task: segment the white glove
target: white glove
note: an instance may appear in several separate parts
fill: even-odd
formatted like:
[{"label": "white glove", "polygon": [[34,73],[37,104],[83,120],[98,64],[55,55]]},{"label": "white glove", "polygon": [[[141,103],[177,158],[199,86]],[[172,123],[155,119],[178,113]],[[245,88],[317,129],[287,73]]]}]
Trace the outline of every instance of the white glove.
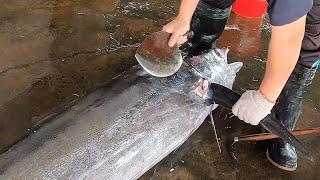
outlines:
[{"label": "white glove", "polygon": [[238,116],[239,119],[242,120],[247,123],[254,125],[258,125],[261,120],[269,114],[270,114],[273,107],[275,103],[273,103],[269,101],[258,91],[253,90],[249,90],[244,93],[241,97],[234,105],[232,108],[232,111],[235,116]]}]

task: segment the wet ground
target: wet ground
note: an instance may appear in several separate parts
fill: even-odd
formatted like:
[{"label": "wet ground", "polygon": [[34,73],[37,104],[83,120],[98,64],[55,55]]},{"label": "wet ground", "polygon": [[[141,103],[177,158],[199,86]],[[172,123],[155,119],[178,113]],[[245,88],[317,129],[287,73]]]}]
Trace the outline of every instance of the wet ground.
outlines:
[{"label": "wet ground", "polygon": [[0,153],[22,138],[31,133],[52,117],[65,109],[77,100],[95,89],[107,83],[113,78],[136,63],[134,56],[135,49],[144,38],[151,32],[157,31],[172,16],[175,11],[176,4],[171,1],[140,1],[90,0],[84,1],[66,0],[60,1],[56,0],[44,1],[39,0],[15,1],[0,0],[0,47],[1,51],[0,60]]},{"label": "wet ground", "polygon": [[[151,0],[147,1],[137,0],[132,1],[98,0],[94,1],[62,0],[37,1],[33,0],[20,1],[14,0],[0,0],[0,51],[0,153],[6,150],[13,144],[34,131],[57,114],[70,106],[79,99],[95,89],[106,84],[116,76],[136,63],[133,55],[137,46],[150,33],[161,29],[162,25],[171,19],[176,11],[177,2],[170,0]],[[239,160],[238,165],[229,156],[226,149],[227,141],[234,136],[258,132],[258,128],[243,124],[235,118],[228,118],[232,116],[225,110],[218,109],[215,114],[223,153],[219,153],[211,125],[206,121],[194,135],[181,147],[145,174],[141,179],[245,179],[249,174],[257,178],[318,179],[320,175],[318,171],[320,164],[319,137],[304,138],[303,141],[311,151],[316,159],[316,163],[311,163],[302,158],[298,171],[294,173],[284,173],[272,167],[267,161],[264,155],[265,143],[238,143],[236,154]],[[257,87],[261,79],[264,68],[266,53],[267,41],[270,35],[268,21],[242,19],[232,15],[229,21],[230,26],[218,42],[218,46],[231,48],[230,57],[231,61],[244,61],[244,66],[239,75],[234,88],[240,92]],[[303,128],[320,126],[320,98],[320,82],[318,74],[305,99],[303,113],[298,127]]]}]

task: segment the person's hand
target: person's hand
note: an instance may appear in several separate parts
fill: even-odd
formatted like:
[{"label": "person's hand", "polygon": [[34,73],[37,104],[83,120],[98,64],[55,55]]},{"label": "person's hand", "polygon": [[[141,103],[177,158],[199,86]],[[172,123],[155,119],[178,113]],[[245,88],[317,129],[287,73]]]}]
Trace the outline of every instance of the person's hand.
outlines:
[{"label": "person's hand", "polygon": [[180,45],[186,42],[187,40],[187,36],[184,35],[189,31],[190,27],[190,20],[185,19],[178,16],[172,21],[164,26],[162,30],[166,32],[171,33],[170,40],[169,38],[168,44],[171,48],[172,47],[176,45]]},{"label": "person's hand", "polygon": [[238,116],[239,119],[242,120],[247,123],[254,125],[258,125],[261,120],[269,114],[270,114],[273,107],[275,103],[269,101],[258,91],[253,90],[249,90],[244,93],[241,97],[234,105],[232,108],[232,111],[235,116]]}]

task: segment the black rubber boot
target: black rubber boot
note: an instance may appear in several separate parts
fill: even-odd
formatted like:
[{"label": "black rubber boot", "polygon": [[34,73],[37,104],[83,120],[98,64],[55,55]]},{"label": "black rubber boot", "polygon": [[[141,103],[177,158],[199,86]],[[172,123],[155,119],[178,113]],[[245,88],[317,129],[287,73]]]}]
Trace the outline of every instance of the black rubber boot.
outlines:
[{"label": "black rubber boot", "polygon": [[227,22],[230,12],[230,6],[226,8],[222,9],[214,7],[202,1],[200,1],[194,14],[192,18],[191,25],[190,29],[194,32],[194,36],[190,42],[183,45],[179,48],[182,50],[182,54],[184,58],[187,57],[197,56],[204,51],[211,49],[215,41],[219,38],[223,31]]},{"label": "black rubber boot", "polygon": [[[289,78],[283,90],[282,91],[277,103],[273,109],[272,113],[276,118],[280,120],[283,125],[290,131],[294,130],[295,125],[299,118],[301,113],[301,109],[303,96],[314,77],[317,70],[307,68],[299,64],[297,64],[293,72]],[[268,145],[267,152],[267,157],[270,162],[274,165],[281,169],[288,171],[292,171],[296,170],[297,166],[297,155],[294,147],[280,139],[275,139]]]}]

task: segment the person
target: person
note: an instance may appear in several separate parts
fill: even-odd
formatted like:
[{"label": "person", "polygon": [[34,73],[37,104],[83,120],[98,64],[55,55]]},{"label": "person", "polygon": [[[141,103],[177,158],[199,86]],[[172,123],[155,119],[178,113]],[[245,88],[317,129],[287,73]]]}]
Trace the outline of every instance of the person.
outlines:
[{"label": "person", "polygon": [[[232,112],[241,120],[252,125],[256,125],[270,113],[278,119],[289,130],[293,130],[301,112],[302,98],[313,79],[320,63],[320,0],[268,0],[268,13],[271,25],[271,36],[268,49],[268,53],[265,74],[258,90],[247,90],[232,108]],[[177,16],[170,22],[163,27],[162,30],[172,34],[167,45],[184,44],[180,47],[186,57],[191,57],[199,54],[211,48],[214,43],[219,37],[223,31],[227,22],[233,0],[181,0],[179,12]],[[279,139],[277,139],[268,145],[266,154],[269,161],[274,165],[284,170],[293,171],[297,169],[297,156],[295,148]],[[190,30],[194,32],[194,38],[187,43],[187,37],[183,35]]]}]

